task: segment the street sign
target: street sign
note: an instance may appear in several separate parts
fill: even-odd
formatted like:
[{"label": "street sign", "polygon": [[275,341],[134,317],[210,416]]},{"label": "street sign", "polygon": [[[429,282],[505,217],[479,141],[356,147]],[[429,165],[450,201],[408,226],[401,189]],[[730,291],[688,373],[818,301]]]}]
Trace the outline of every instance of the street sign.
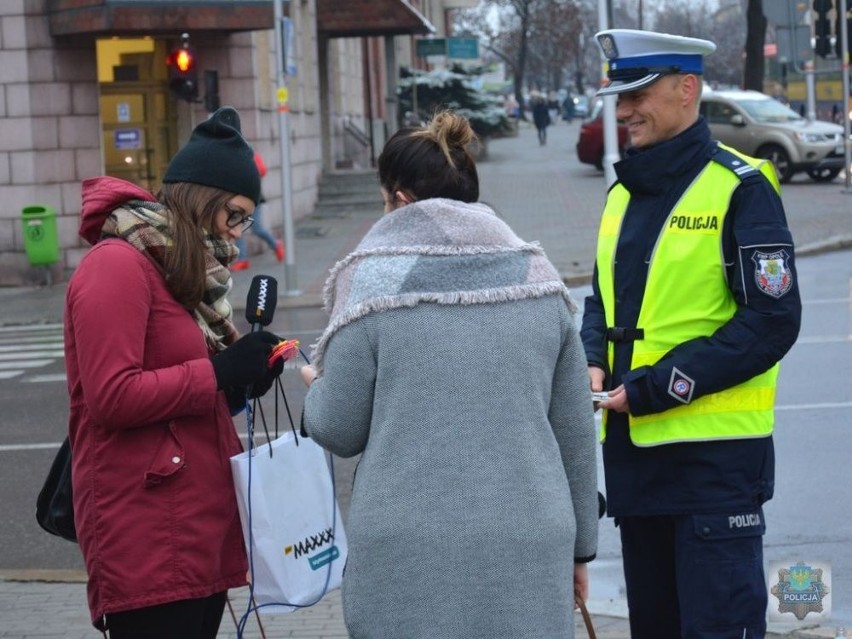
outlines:
[{"label": "street sign", "polygon": [[810,13],[810,2],[805,0],[770,0],[767,2],[763,2],[763,11],[766,18],[778,27],[787,27],[794,25],[807,24],[805,17]]},{"label": "street sign", "polygon": [[810,28],[806,25],[798,25],[793,28],[781,27],[776,27],[776,34],[778,61],[782,62],[798,64],[813,57],[810,41]]},{"label": "street sign", "polygon": [[475,59],[479,58],[479,43],[477,39],[473,38],[468,38],[452,37],[448,39],[447,50],[447,54],[448,58],[461,59]]},{"label": "street sign", "polygon": [[293,22],[289,17],[283,17],[282,34],[284,42],[282,49],[284,58],[284,67],[286,75],[294,76],[297,75],[297,70],[295,54],[295,34]]},{"label": "street sign", "polygon": [[129,122],[131,119],[130,105],[126,102],[119,102],[117,105],[117,122]]},{"label": "street sign", "polygon": [[418,57],[425,57],[435,55],[446,55],[447,51],[447,41],[443,38],[423,38],[416,40],[416,53]]}]

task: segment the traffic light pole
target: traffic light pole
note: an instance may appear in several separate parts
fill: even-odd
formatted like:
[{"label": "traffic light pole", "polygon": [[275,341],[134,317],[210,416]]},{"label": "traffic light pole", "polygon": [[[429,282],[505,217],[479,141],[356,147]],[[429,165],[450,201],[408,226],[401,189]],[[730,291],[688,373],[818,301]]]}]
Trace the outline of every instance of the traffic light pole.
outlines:
[{"label": "traffic light pole", "polygon": [[815,83],[814,60],[806,60],[805,65],[806,99],[806,119],[810,122],[816,121],[816,96]]},{"label": "traffic light pole", "polygon": [[[613,164],[620,160],[616,116],[616,96],[612,95],[603,96],[602,118],[604,139],[604,151],[603,162],[605,181],[608,188],[616,181],[616,175]],[[598,23],[599,31],[607,30],[610,24],[609,20],[610,10],[609,4],[610,0],[598,0]],[[601,78],[606,78],[608,62],[607,58],[601,52]]]},{"label": "traffic light pole", "polygon": [[841,59],[843,102],[844,143],[845,181],[844,191],[850,193],[850,166],[852,162],[850,145],[849,141],[850,137],[850,108],[849,103],[850,89],[849,66],[849,35],[847,25],[847,0],[839,0],[838,12],[842,19],[838,23],[843,25],[840,30],[841,44]]},{"label": "traffic light pole", "polygon": [[289,122],[289,95],[287,86],[286,47],[284,40],[284,23],[283,2],[288,0],[274,0],[274,12],[276,52],[276,79],[277,83],[276,98],[278,115],[282,202],[285,255],[284,266],[285,295],[292,296],[301,294],[296,285],[297,280],[294,250],[294,233],[292,195]]}]

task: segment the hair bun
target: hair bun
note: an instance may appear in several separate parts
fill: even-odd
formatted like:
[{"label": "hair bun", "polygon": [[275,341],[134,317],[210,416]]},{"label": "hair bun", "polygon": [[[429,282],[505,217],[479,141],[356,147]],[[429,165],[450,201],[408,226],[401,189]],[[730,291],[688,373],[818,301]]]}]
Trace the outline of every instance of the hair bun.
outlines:
[{"label": "hair bun", "polygon": [[476,139],[476,135],[470,125],[468,119],[451,111],[444,110],[435,114],[427,128],[434,140],[443,148],[445,145],[450,148],[464,148]]}]

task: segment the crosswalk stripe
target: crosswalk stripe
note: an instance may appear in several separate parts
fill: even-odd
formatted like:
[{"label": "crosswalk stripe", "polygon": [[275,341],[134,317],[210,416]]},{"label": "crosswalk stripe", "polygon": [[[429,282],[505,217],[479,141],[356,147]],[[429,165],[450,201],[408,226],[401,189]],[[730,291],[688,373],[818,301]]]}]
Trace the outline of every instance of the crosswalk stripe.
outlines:
[{"label": "crosswalk stripe", "polygon": [[36,368],[48,365],[54,362],[54,359],[42,359],[36,360],[22,361],[18,360],[10,362],[0,362],[0,370],[9,370],[19,368]]},{"label": "crosswalk stripe", "polygon": [[35,369],[63,362],[65,356],[63,327],[61,323],[48,324],[0,326],[0,380],[9,380],[17,378],[17,382],[37,383],[66,382],[66,376],[64,372],[52,374],[34,375]]},{"label": "crosswalk stripe", "polygon": [[29,360],[43,358],[64,358],[64,350],[57,350],[49,351],[41,350],[43,351],[8,353],[0,353],[0,362],[4,361]]},{"label": "crosswalk stripe", "polygon": [[55,331],[59,329],[60,333],[63,329],[63,324],[59,323],[55,323],[51,324],[43,324],[21,325],[0,326],[0,334],[18,332],[18,333],[29,332]]},{"label": "crosswalk stripe", "polygon": [[64,373],[58,373],[56,374],[30,375],[21,380],[23,383],[39,383],[62,382],[67,382],[67,375]]},{"label": "crosswalk stripe", "polygon": [[11,338],[0,339],[0,350],[4,350],[18,348],[33,348],[49,346],[54,346],[62,348],[64,344],[64,340],[59,336],[43,335],[45,336],[25,337],[10,339]]},{"label": "crosswalk stripe", "polygon": [[20,346],[4,346],[0,345],[0,353],[17,353],[29,351],[35,351],[41,349],[48,349],[61,352],[64,356],[65,352],[64,345],[60,342],[46,342],[43,344],[24,344]]}]

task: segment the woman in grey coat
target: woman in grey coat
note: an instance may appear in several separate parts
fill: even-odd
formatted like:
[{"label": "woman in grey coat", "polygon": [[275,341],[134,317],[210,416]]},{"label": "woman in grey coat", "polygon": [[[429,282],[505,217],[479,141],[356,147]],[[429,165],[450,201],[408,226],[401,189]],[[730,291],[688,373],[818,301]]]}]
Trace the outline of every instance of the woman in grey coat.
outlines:
[{"label": "woman in grey coat", "polygon": [[466,118],[443,111],[426,128],[402,129],[389,139],[379,159],[379,176],[386,213],[355,250],[332,269],[325,291],[330,323],[315,346],[313,364],[301,371],[310,388],[305,401],[305,427],[315,442],[343,458],[360,454],[346,529],[350,549],[343,582],[344,616],[351,637],[375,639],[572,638],[575,589],[585,600],[589,591],[585,563],[595,557],[597,538],[596,439],[585,358],[575,323],[576,308],[554,267],[537,244],[524,243],[486,205],[479,203],[478,174],[468,148],[475,138]]}]

